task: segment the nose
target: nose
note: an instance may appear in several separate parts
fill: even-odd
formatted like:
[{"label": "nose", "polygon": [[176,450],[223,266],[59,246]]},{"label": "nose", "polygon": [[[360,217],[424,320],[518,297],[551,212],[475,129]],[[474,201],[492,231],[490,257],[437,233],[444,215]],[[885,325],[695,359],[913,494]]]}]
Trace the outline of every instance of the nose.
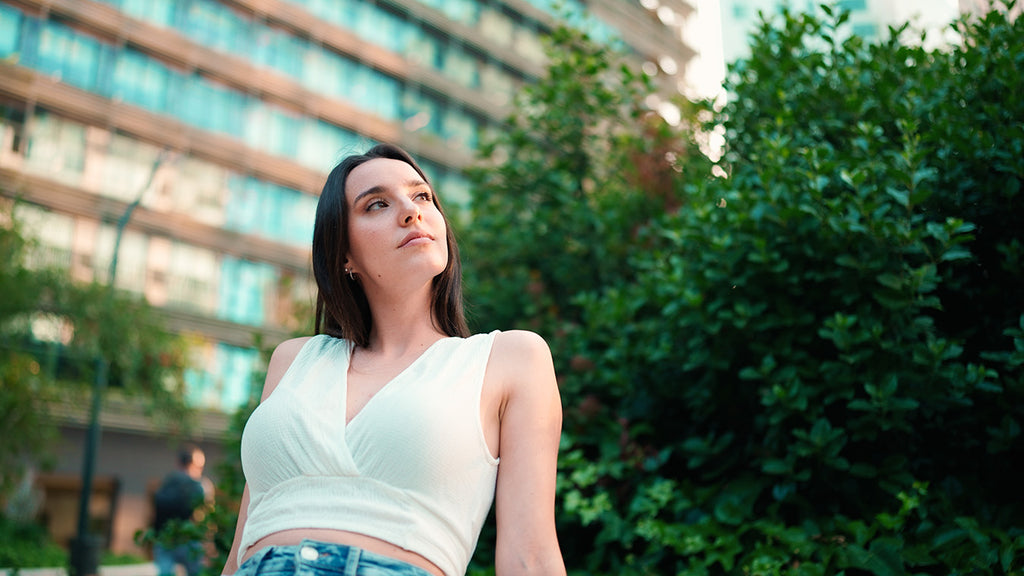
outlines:
[{"label": "nose", "polygon": [[406,210],[403,222],[407,225],[412,223],[416,221],[422,221],[422,214],[419,206],[412,202],[409,202]]}]

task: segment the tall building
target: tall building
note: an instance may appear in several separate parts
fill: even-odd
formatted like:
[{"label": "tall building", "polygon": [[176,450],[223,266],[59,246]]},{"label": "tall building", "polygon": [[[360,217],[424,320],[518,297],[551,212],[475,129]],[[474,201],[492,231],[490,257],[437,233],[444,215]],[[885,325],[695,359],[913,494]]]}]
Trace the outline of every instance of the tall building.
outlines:
[{"label": "tall building", "polygon": [[[889,26],[897,26],[910,21],[914,27],[928,32],[927,41],[931,47],[954,40],[947,28],[950,23],[960,15],[960,3],[973,0],[901,0],[897,2],[889,0],[835,0],[826,3],[850,13],[849,32],[873,42],[886,37]],[[750,55],[749,35],[756,30],[762,15],[770,18],[777,15],[784,6],[794,12],[816,12],[823,2],[819,0],[720,0],[723,58],[727,64]]]},{"label": "tall building", "polygon": [[[215,463],[226,417],[262,384],[249,378],[257,362],[253,334],[274,345],[299,325],[294,312],[313,301],[309,248],[316,198],[327,172],[341,156],[382,140],[399,144],[418,157],[450,206],[466,205],[469,187],[462,174],[483,134],[500,128],[516,90],[544,73],[543,34],[565,16],[601,40],[619,39],[656,79],[664,98],[652,103],[670,114],[669,98],[684,89],[689,65],[699,51],[685,37],[697,8],[689,1],[553,0],[0,0],[0,194],[20,200],[17,216],[40,234],[34,261],[59,266],[78,280],[106,280],[117,237],[116,222],[134,206],[119,245],[115,285],[141,295],[164,312],[170,328],[188,335],[193,356],[187,378],[188,400],[203,413],[199,438]],[[130,405],[105,409],[96,483],[108,498],[94,511],[113,551],[135,551],[131,538],[150,513],[146,492],[173,463],[173,448],[156,436],[144,415]],[[76,476],[80,470],[85,412],[68,406],[56,474],[43,479],[50,528],[61,542],[73,534]]]}]

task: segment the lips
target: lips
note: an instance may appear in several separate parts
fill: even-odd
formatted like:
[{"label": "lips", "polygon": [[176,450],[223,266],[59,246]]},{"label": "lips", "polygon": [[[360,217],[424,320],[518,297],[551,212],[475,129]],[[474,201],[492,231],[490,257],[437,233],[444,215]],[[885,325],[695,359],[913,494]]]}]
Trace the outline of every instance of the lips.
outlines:
[{"label": "lips", "polygon": [[421,239],[425,239],[433,241],[433,237],[425,232],[416,230],[409,233],[402,241],[398,247],[400,248],[404,247],[417,240]]}]

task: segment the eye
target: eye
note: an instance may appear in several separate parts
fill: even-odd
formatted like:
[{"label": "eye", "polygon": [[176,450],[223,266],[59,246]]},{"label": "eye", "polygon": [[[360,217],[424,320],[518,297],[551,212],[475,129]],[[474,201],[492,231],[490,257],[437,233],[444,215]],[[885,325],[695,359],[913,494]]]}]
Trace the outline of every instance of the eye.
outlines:
[{"label": "eye", "polygon": [[416,199],[428,201],[432,201],[433,197],[432,192],[428,190],[423,190],[425,191],[418,192],[415,196]]},{"label": "eye", "polygon": [[369,212],[386,208],[388,204],[385,200],[379,198],[368,201],[365,205],[365,211]]}]

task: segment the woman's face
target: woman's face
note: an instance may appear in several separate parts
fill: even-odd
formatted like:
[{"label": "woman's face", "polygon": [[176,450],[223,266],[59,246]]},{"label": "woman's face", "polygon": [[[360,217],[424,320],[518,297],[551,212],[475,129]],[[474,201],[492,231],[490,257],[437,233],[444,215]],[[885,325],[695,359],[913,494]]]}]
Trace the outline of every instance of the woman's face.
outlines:
[{"label": "woman's face", "polygon": [[383,283],[389,287],[405,280],[425,282],[444,271],[448,261],[448,253],[444,218],[434,202],[433,191],[413,167],[406,162],[384,158],[374,158],[354,168],[347,177],[345,191],[348,214],[349,251],[347,265],[359,276],[363,284]]}]

